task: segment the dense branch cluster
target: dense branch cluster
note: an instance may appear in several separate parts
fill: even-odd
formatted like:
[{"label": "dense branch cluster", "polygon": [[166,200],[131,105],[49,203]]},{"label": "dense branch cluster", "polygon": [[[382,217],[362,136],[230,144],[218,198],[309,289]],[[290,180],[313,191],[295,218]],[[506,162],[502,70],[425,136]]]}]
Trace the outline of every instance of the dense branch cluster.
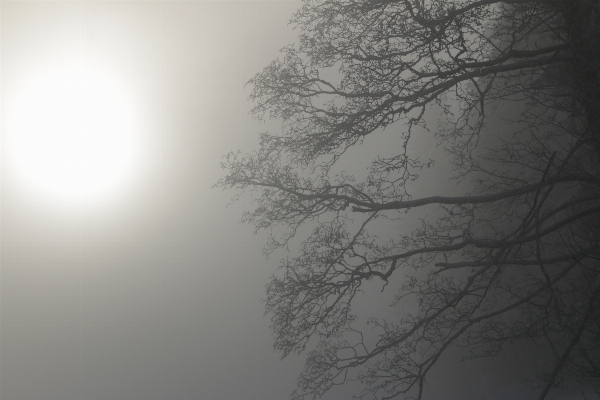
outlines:
[{"label": "dense branch cluster", "polygon": [[[404,394],[422,398],[425,379],[447,348],[466,345],[470,357],[490,357],[499,353],[506,342],[531,342],[548,349],[554,360],[542,374],[541,400],[562,378],[600,379],[600,19],[600,3],[596,0],[428,0],[307,0],[291,21],[301,29],[300,44],[282,49],[283,55],[251,79],[255,115],[282,120],[282,131],[276,134],[262,133],[260,150],[252,154],[232,153],[222,162],[227,174],[217,186],[251,192],[255,205],[242,219],[260,229],[280,228],[265,247],[267,254],[287,244],[304,224],[315,226],[296,257],[281,261],[281,271],[267,285],[266,311],[271,315],[276,349],[285,355],[302,351],[316,339],[318,344],[309,354],[294,399],[317,397],[352,378],[362,382],[362,398],[388,399]],[[441,114],[434,133],[454,166],[454,176],[469,184],[463,195],[413,198],[411,192],[424,168],[435,168],[434,161],[410,156],[411,140],[429,113]],[[395,306],[413,296],[418,302],[418,309],[394,320],[370,319],[377,340],[368,340],[360,330],[367,315],[353,315],[352,303],[370,280],[382,280],[385,291],[397,291]],[[364,180],[333,171],[349,148],[393,124],[402,142],[394,155],[376,155]],[[410,233],[399,229],[394,237],[377,233],[383,221],[401,221],[406,214],[424,215],[424,210],[437,210]],[[518,104],[498,136],[490,139],[490,121],[499,106]],[[495,144],[483,150],[480,141]]]}]

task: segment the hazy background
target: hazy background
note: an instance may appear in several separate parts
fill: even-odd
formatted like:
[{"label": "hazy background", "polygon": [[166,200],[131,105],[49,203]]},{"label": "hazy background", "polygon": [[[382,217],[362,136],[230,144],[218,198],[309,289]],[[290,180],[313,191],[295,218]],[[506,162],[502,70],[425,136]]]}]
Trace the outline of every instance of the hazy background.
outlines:
[{"label": "hazy background", "polygon": [[262,318],[262,298],[267,277],[275,270],[260,257],[262,243],[254,241],[251,228],[239,226],[240,206],[224,207],[232,194],[210,189],[221,174],[219,156],[237,148],[256,146],[260,126],[247,115],[250,106],[244,84],[296,36],[286,24],[297,3],[277,1],[219,2],[14,2],[2,1],[1,6],[1,91],[4,110],[16,83],[41,64],[75,54],[98,56],[120,73],[139,112],[144,161],[128,185],[108,202],[66,207],[35,192],[13,174],[5,156],[2,160],[1,195],[1,279],[0,398],[4,400],[39,399],[282,399],[292,391],[302,360],[281,361],[273,352],[267,318]]},{"label": "hazy background", "polygon": [[[210,188],[222,174],[219,164],[220,156],[232,150],[257,148],[259,131],[276,129],[277,123],[260,124],[250,118],[245,83],[279,54],[278,50],[298,36],[286,23],[300,3],[284,1],[155,1],[149,2],[77,1],[61,2],[1,1],[0,6],[1,107],[4,112],[19,83],[40,66],[62,57],[93,55],[110,65],[119,75],[138,112],[138,127],[142,140],[141,163],[126,187],[106,201],[87,200],[75,206],[52,201],[20,181],[2,152],[1,199],[0,396],[1,400],[184,399],[287,399],[304,362],[301,356],[282,361],[273,351],[268,318],[262,316],[265,284],[277,266],[277,257],[267,261],[260,255],[265,236],[252,236],[252,228],[237,224],[247,201],[225,208],[232,194]],[[444,369],[430,379],[441,379],[429,393],[434,398],[504,398],[528,398],[517,383],[531,354],[523,352],[521,364],[502,359],[503,371],[465,368],[452,361],[441,365],[452,366],[453,374]],[[367,140],[364,147],[348,156],[360,165],[360,151],[367,159],[380,150]],[[333,399],[353,392],[351,385],[327,397]],[[431,149],[431,143],[423,142],[420,148]],[[10,134],[2,123],[2,135]]]}]

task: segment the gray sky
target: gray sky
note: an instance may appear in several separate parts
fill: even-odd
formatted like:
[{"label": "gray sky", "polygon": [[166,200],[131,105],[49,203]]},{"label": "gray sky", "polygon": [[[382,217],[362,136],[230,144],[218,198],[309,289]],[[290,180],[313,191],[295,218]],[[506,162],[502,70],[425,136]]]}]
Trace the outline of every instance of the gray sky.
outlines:
[{"label": "gray sky", "polygon": [[141,149],[134,175],[105,202],[87,198],[76,204],[62,202],[26,182],[17,172],[4,145],[2,157],[1,202],[1,262],[0,399],[24,399],[282,399],[290,393],[301,367],[301,359],[282,362],[272,350],[268,319],[262,317],[263,288],[275,265],[260,258],[261,243],[254,238],[249,227],[239,226],[240,206],[224,207],[232,194],[210,189],[221,174],[218,158],[229,151],[253,146],[262,127],[249,118],[244,83],[296,36],[286,25],[297,4],[286,2],[7,2],[1,2],[1,71],[3,143],[10,143],[7,115],[20,84],[39,68],[70,57],[93,58],[109,65],[135,104]]},{"label": "gray sky", "polygon": [[[246,81],[278,55],[278,50],[298,36],[286,23],[299,3],[283,1],[147,2],[82,1],[0,2],[2,126],[1,231],[0,397],[4,400],[181,399],[285,399],[292,390],[304,360],[298,356],[283,361],[273,352],[268,318],[262,316],[264,285],[277,266],[277,257],[267,261],[260,255],[265,236],[253,236],[251,227],[238,225],[244,203],[225,208],[232,194],[210,188],[221,175],[219,156],[232,150],[256,148],[260,131],[276,128],[276,123],[258,124],[248,116]],[[132,171],[110,196],[94,196],[67,201],[23,178],[11,149],[17,132],[12,113],[24,82],[29,82],[37,72],[68,59],[95,60],[111,73],[131,107],[138,149]],[[441,380],[429,393],[436,398],[460,398],[468,383],[467,396],[513,396],[520,369],[512,368],[498,379],[494,371],[457,368],[452,376],[440,373]],[[39,121],[39,110],[31,110],[31,121]],[[338,393],[352,394],[352,386]]]}]

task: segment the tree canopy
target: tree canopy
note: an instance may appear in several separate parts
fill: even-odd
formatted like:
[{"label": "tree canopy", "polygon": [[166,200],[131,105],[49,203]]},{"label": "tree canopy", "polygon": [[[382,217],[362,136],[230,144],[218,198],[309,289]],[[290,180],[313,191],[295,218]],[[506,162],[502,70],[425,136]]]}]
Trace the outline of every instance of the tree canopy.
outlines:
[{"label": "tree canopy", "polygon": [[[427,376],[445,352],[456,346],[468,347],[467,357],[494,357],[509,342],[533,343],[546,349],[554,359],[541,374],[540,400],[562,379],[600,380],[600,120],[600,3],[596,0],[320,0],[306,0],[290,21],[300,30],[299,43],[283,48],[282,55],[251,80],[254,116],[281,120],[281,131],[262,134],[258,152],[228,154],[222,163],[227,175],[218,182],[219,187],[250,193],[255,205],[243,215],[243,221],[274,232],[264,249],[267,254],[289,244],[304,225],[313,227],[294,257],[281,260],[280,270],[266,286],[266,312],[270,314],[275,348],[284,356],[310,348],[293,399],[316,398],[348,380],[358,380],[364,389],[357,397],[385,399],[406,395],[423,398]],[[432,131],[442,150],[436,154],[449,160],[463,194],[414,197],[411,193],[424,169],[436,169],[436,161],[413,155],[414,137],[427,128]],[[367,333],[362,322],[371,316],[353,314],[352,304],[369,281],[382,281],[383,292],[395,291],[394,307],[414,297],[419,308],[393,319],[372,318]],[[359,146],[367,137],[392,128],[402,141],[393,155],[374,156],[365,179],[335,170],[351,147]],[[422,225],[411,231],[380,232],[383,221],[401,224],[408,214],[419,216]],[[498,128],[494,112],[506,105],[512,105],[511,119]],[[434,128],[426,123],[430,115],[437,115],[439,122]]]}]

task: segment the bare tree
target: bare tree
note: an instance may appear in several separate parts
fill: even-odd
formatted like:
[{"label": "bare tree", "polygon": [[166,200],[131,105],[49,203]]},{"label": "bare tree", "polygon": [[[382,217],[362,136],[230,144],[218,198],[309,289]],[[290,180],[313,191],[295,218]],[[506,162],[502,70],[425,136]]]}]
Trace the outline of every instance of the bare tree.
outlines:
[{"label": "bare tree", "polygon": [[[286,246],[304,224],[315,226],[296,257],[280,261],[281,272],[267,284],[266,312],[271,315],[275,349],[286,355],[304,350],[312,338],[319,342],[309,353],[293,399],[315,398],[351,379],[363,383],[359,397],[385,399],[406,395],[422,398],[425,379],[445,351],[454,346],[467,346],[471,357],[494,357],[506,342],[536,343],[554,355],[554,361],[543,373],[540,400],[565,377],[600,380],[600,144],[600,3],[596,0],[360,0],[307,0],[291,20],[301,31],[299,45],[284,47],[282,59],[275,60],[251,80],[255,116],[282,120],[281,133],[262,133],[260,150],[252,154],[230,153],[222,163],[227,174],[216,186],[251,193],[256,206],[242,217],[258,230],[279,227],[264,248],[267,254]],[[410,157],[412,140],[430,113],[440,113],[440,122],[433,132],[454,167],[453,176],[467,188],[462,196],[412,197],[410,191],[424,168],[435,168],[435,161]],[[370,316],[352,314],[351,305],[368,281],[382,280],[385,291],[397,291],[393,306],[411,296],[418,300],[418,310],[393,320],[371,319],[369,331],[377,340],[366,340],[360,320]],[[349,148],[393,124],[403,142],[394,156],[375,156],[365,180],[333,171]],[[391,237],[377,234],[382,221],[400,221],[406,214],[422,216],[420,228]],[[504,132],[491,139],[489,122],[498,106],[517,103],[519,112],[503,125]],[[436,206],[435,219],[423,215]]]}]

